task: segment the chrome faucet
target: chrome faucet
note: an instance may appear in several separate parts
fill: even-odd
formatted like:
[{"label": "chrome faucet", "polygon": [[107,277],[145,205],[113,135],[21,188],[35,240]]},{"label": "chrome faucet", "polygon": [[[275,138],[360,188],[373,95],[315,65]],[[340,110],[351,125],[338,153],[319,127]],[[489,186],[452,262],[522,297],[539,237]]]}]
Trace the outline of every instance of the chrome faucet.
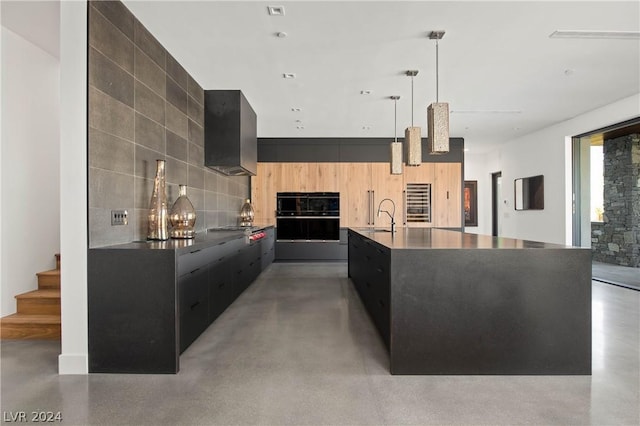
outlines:
[{"label": "chrome faucet", "polygon": [[[377,210],[377,215],[379,218],[382,212],[383,212],[387,214],[391,219],[391,233],[395,233],[395,222],[394,218],[396,206],[392,199],[386,198],[379,203],[378,212]],[[393,207],[393,210],[391,214],[390,212],[386,210],[382,210],[381,207],[384,201],[388,201],[392,203]]]}]

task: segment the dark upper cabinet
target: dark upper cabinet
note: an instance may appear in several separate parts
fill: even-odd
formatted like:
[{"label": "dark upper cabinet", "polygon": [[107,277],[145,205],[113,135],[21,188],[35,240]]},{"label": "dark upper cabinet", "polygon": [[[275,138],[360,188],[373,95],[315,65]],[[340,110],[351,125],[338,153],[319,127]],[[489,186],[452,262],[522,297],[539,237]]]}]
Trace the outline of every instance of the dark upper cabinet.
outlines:
[{"label": "dark upper cabinet", "polygon": [[255,175],[257,171],[257,116],[247,100],[240,90],[205,90],[205,166],[228,175]]}]

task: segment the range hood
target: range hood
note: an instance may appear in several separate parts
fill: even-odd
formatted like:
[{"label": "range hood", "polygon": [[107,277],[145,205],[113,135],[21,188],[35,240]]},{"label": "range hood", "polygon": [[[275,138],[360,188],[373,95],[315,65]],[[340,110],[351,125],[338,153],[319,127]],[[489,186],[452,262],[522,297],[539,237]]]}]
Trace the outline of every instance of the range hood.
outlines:
[{"label": "range hood", "polygon": [[256,114],[240,90],[205,90],[205,130],[205,166],[229,176],[256,175],[257,169],[257,119]]}]

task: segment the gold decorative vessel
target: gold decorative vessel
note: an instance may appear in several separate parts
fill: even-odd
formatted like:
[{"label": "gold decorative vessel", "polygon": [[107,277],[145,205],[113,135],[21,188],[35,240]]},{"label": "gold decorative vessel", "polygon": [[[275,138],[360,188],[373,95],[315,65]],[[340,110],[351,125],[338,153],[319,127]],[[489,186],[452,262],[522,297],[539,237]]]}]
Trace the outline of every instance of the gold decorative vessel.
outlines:
[{"label": "gold decorative vessel", "polygon": [[151,240],[159,240],[163,241],[168,239],[168,215],[166,189],[165,176],[165,160],[158,159],[157,164],[156,175],[154,181],[154,185],[148,215],[148,231],[147,238]]},{"label": "gold decorative vessel", "polygon": [[241,208],[240,213],[240,226],[252,226],[254,219],[254,215],[255,215],[253,207],[251,204],[250,199],[247,199]]},{"label": "gold decorative vessel", "polygon": [[179,185],[179,196],[173,205],[169,214],[169,220],[172,227],[170,232],[171,238],[182,239],[190,239],[195,237],[195,232],[196,212],[191,202],[187,196],[187,185]]}]

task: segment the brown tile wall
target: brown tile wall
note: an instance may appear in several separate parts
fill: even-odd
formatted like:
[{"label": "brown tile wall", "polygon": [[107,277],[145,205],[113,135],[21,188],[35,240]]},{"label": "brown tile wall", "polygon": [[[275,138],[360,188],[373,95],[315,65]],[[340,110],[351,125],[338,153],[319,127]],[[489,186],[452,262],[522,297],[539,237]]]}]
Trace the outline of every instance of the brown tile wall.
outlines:
[{"label": "brown tile wall", "polygon": [[[91,1],[89,9],[89,141],[89,246],[95,247],[146,239],[147,215],[155,173],[156,159],[165,159],[168,202],[172,205],[177,197],[179,184],[187,184],[189,197],[197,211],[198,217],[196,224],[198,232],[211,227],[237,224],[238,213],[244,200],[249,194],[249,177],[227,177],[204,167],[204,93],[202,88],[120,1]],[[129,226],[110,226],[111,210],[126,209],[129,214]]]}]

